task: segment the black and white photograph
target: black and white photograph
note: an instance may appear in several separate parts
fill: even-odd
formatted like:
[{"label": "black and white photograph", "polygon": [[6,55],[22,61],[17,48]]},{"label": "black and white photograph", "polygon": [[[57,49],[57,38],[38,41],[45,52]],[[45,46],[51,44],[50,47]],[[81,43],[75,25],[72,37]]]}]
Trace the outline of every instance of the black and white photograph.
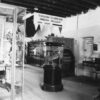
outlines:
[{"label": "black and white photograph", "polygon": [[0,0],[0,100],[100,100],[100,1],[98,0]]}]

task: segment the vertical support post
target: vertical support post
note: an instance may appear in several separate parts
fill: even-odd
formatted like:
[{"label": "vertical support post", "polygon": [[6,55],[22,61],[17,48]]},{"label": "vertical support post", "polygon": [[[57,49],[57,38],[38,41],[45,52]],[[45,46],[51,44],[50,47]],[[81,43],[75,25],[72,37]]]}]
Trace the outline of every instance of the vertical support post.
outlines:
[{"label": "vertical support post", "polygon": [[77,48],[76,46],[77,51],[76,49],[77,54],[76,52],[76,58],[77,60],[76,61],[78,65],[79,61],[79,40],[78,27],[78,20],[79,22],[78,18],[79,20],[79,15],[77,15],[77,22],[76,31],[77,35],[76,36],[76,40]]},{"label": "vertical support post", "polygon": [[[25,37],[26,33],[25,35],[26,31],[25,33],[26,25],[26,19],[24,22],[24,30],[23,43],[23,60],[21,61],[23,61],[22,65],[23,63],[22,68],[22,100],[24,100],[24,64],[25,60],[24,62],[25,54]],[[26,10],[25,8],[25,12],[26,14]]]},{"label": "vertical support post", "polygon": [[77,19],[75,20],[77,20],[76,25],[77,23],[76,28],[76,37],[74,41],[74,49],[75,61],[75,75],[77,75],[77,67],[79,63],[79,55],[80,57],[79,52],[79,36],[78,32],[79,24],[78,25],[79,21],[79,15],[77,15]]},{"label": "vertical support post", "polygon": [[2,30],[1,33],[1,42],[0,55],[0,60],[3,60],[3,48],[4,36],[4,27],[5,19],[6,18],[2,17],[2,23],[1,21],[2,25],[1,30]]},{"label": "vertical support post", "polygon": [[15,100],[15,72],[16,58],[16,34],[17,24],[16,26],[17,22],[17,14],[16,7],[13,11],[13,32],[12,45],[12,62],[11,75],[11,100]]}]

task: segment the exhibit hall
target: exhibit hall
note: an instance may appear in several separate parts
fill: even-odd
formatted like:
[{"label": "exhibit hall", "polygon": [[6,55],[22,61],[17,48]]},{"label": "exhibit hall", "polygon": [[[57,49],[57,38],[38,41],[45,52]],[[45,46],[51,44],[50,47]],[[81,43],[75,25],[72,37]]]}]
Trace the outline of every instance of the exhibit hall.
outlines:
[{"label": "exhibit hall", "polygon": [[0,0],[0,100],[100,100],[100,1],[98,0]]}]

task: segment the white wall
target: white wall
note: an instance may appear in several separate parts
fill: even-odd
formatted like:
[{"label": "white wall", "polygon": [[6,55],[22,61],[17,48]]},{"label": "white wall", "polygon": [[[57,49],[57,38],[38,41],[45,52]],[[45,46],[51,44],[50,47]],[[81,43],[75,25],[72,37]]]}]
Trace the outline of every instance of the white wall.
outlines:
[{"label": "white wall", "polygon": [[61,32],[62,36],[70,38],[76,37],[77,31],[77,16],[72,16],[74,17],[65,18],[65,20],[63,21],[63,25],[62,34]]},{"label": "white wall", "polygon": [[97,25],[100,25],[100,7],[98,7],[94,10],[89,10],[88,13],[79,15],[79,22],[78,20],[79,25],[79,29],[83,28],[81,29],[85,28]]},{"label": "white wall", "polygon": [[82,58],[83,54],[83,37],[89,36],[93,36],[94,38],[94,43],[98,44],[98,52],[100,52],[100,7],[98,7],[94,10],[90,10],[85,14],[81,14],[77,16],[79,17],[75,16],[69,17],[65,19],[65,21],[63,25],[64,25],[63,29],[62,34],[64,37],[70,38],[70,37],[75,39],[76,41],[77,39],[77,43],[75,40],[75,42],[74,46],[75,44],[74,50],[75,48],[75,53],[76,61],[78,60],[80,63],[82,59],[79,58]]},{"label": "white wall", "polygon": [[[78,22],[78,26],[79,40],[80,41],[79,44],[80,57],[81,59],[83,55],[83,47],[82,49],[83,41],[82,37],[83,39],[83,37],[92,36],[94,37],[94,43],[98,44],[98,51],[97,51],[99,55],[100,51],[100,7],[99,7],[94,10],[89,10],[88,13],[80,15],[79,14]],[[79,60],[81,61],[82,59]]]},{"label": "white wall", "polygon": [[80,34],[80,37],[90,36],[94,36],[94,38],[96,43],[99,39],[97,38],[100,38],[100,33],[99,35],[100,31],[100,7],[96,8],[95,10],[91,10],[87,13],[85,14],[79,15],[78,22],[78,30]]},{"label": "white wall", "polygon": [[79,39],[77,39],[78,37],[78,32],[77,27],[78,29],[77,25],[78,26],[77,20],[77,16],[71,16],[73,17],[68,17],[67,19],[67,16],[63,23],[63,27],[61,35],[62,33],[62,37],[63,36],[67,38],[74,38],[74,52],[76,64],[77,64],[77,63],[79,59],[79,52],[78,45],[78,41],[75,41]]}]

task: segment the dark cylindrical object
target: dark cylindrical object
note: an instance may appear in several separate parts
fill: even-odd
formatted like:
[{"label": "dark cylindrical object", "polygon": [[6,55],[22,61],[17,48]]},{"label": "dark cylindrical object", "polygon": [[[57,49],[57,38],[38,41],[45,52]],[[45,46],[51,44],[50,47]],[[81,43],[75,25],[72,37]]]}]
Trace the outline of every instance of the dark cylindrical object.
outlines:
[{"label": "dark cylindrical object", "polygon": [[44,82],[42,86],[42,89],[48,91],[60,91],[64,88],[63,87],[61,79],[61,69],[60,68],[56,66],[56,67],[51,66],[53,65],[45,65],[44,68]]}]

